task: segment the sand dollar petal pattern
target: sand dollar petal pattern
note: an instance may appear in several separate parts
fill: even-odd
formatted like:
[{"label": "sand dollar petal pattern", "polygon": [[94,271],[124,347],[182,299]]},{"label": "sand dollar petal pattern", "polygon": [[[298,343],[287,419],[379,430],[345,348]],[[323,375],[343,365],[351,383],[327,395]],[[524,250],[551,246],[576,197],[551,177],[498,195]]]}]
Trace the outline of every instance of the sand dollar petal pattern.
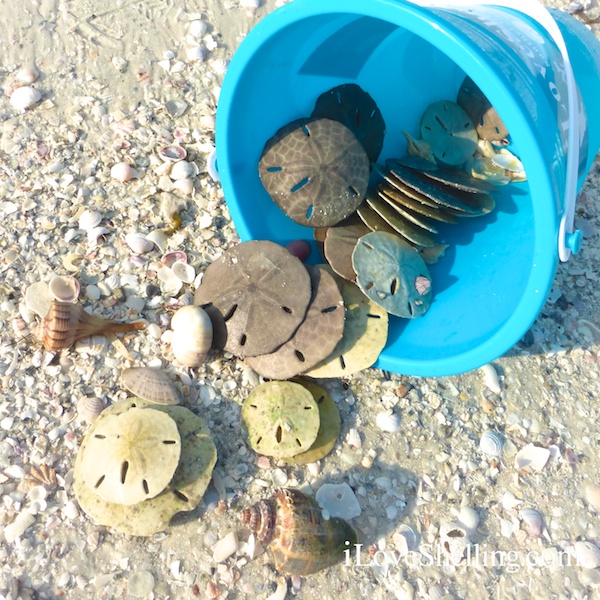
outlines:
[{"label": "sand dollar petal pattern", "polygon": [[195,303],[201,305],[212,305],[221,313],[227,332],[224,348],[240,358],[270,353],[290,339],[304,318],[311,296],[310,278],[303,264],[283,247],[268,241],[249,241],[230,248],[206,269],[202,281],[195,294]]},{"label": "sand dollar petal pattern", "polygon": [[351,131],[341,123],[328,119],[319,119],[301,125],[273,144],[268,142],[259,164],[259,172],[264,187],[279,207],[292,219],[299,224],[311,227],[321,227],[335,224],[352,214],[362,201],[368,185],[370,161],[363,147]]},{"label": "sand dollar petal pattern", "polygon": [[86,447],[82,466],[85,483],[98,495],[105,500],[121,504],[132,505],[153,497],[163,491],[172,478],[178,465],[181,452],[181,439],[175,422],[167,415],[159,411],[145,410],[136,407],[120,415],[111,415],[102,420],[95,429]]},{"label": "sand dollar petal pattern", "polygon": [[308,450],[316,440],[319,428],[319,409],[311,393],[300,384],[285,381],[277,382],[273,381],[260,385],[253,389],[244,402],[241,414],[243,423],[248,433],[250,446],[257,452],[264,455],[278,457],[290,457]]}]

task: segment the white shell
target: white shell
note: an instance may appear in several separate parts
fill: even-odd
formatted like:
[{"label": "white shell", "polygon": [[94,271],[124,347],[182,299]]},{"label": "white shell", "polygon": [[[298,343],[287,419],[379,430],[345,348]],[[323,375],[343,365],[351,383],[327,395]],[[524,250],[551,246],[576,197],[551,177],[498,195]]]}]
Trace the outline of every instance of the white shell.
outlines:
[{"label": "white shell", "polygon": [[154,243],[142,234],[138,233],[130,233],[125,236],[125,241],[129,247],[134,253],[139,254],[144,254],[151,251],[154,247]]},{"label": "white shell", "polygon": [[376,416],[376,424],[379,429],[385,432],[389,432],[391,433],[396,432],[400,429],[401,423],[401,419],[399,414],[395,413],[391,410],[380,413]]},{"label": "white shell", "polygon": [[110,177],[121,182],[125,182],[129,181],[137,176],[135,169],[129,164],[125,162],[119,162],[112,166],[110,173]]},{"label": "white shell", "polygon": [[102,335],[93,335],[81,338],[76,341],[74,345],[74,349],[77,353],[92,356],[97,356],[105,352],[108,344],[106,337]]},{"label": "white shell", "polygon": [[224,561],[235,553],[238,549],[239,543],[237,535],[234,531],[231,531],[217,542],[214,546],[213,553],[213,560],[216,564]]},{"label": "white shell", "polygon": [[316,501],[323,510],[327,511],[330,517],[340,517],[343,519],[351,519],[361,514],[361,507],[352,489],[347,483],[337,484],[325,483],[317,491],[315,495]]},{"label": "white shell", "polygon": [[29,84],[33,83],[38,79],[40,75],[39,71],[35,65],[31,65],[22,68],[16,75],[17,80],[23,83]]},{"label": "white shell", "polygon": [[32,107],[40,101],[41,97],[41,93],[35,88],[28,86],[24,86],[16,89],[10,94],[10,103],[17,111],[23,112]]},{"label": "white shell", "polygon": [[173,316],[171,322],[173,333],[171,340],[171,348],[176,359],[183,365],[187,367],[195,367],[203,363],[212,345],[212,323],[207,313],[199,306],[188,305],[179,309]]},{"label": "white shell", "polygon": [[493,164],[497,166],[513,172],[521,174],[525,172],[522,162],[513,154],[506,150],[503,150],[498,153],[493,155],[491,158]]},{"label": "white shell", "polygon": [[102,216],[100,212],[92,209],[87,209],[79,216],[78,223],[79,228],[84,231],[88,232],[98,226],[102,220]]},{"label": "white shell", "polygon": [[228,67],[229,63],[226,59],[217,59],[212,61],[211,66],[214,72],[218,74],[224,74],[226,71]]},{"label": "white shell", "polygon": [[469,506],[463,506],[460,510],[458,517],[458,521],[470,532],[475,532],[479,524],[479,515],[477,511],[473,508]]},{"label": "white shell", "polygon": [[147,234],[146,238],[155,244],[162,253],[165,250],[167,245],[167,237],[162,230],[156,229],[158,230],[154,230]]},{"label": "white shell", "polygon": [[393,535],[393,540],[397,549],[400,553],[401,556],[406,556],[409,552],[418,550],[420,542],[420,534],[410,525],[403,523]]},{"label": "white shell", "polygon": [[240,0],[240,5],[241,7],[254,9],[259,8],[261,4],[261,0]]},{"label": "white shell", "polygon": [[577,561],[577,565],[587,569],[594,569],[600,567],[600,549],[594,544],[588,541],[579,541],[574,544],[575,555]]},{"label": "white shell", "polygon": [[53,298],[59,301],[66,302],[74,302],[78,299],[80,291],[80,284],[76,278],[69,276],[56,276],[48,283],[48,289]]},{"label": "white shell", "polygon": [[525,508],[519,511],[519,516],[526,525],[529,536],[533,538],[539,538],[542,532],[543,520],[541,515],[537,510]]},{"label": "white shell", "polygon": [[49,313],[53,298],[45,282],[35,282],[27,287],[25,291],[24,302],[27,309],[36,314],[43,319]]},{"label": "white shell", "polygon": [[470,543],[470,538],[467,529],[460,523],[456,521],[443,523],[440,528],[440,542],[443,552],[450,556],[453,564],[458,565],[465,555],[466,550]]},{"label": "white shell", "polygon": [[501,457],[504,444],[504,439],[502,435],[496,431],[492,430],[485,430],[480,439],[479,446],[480,451],[488,456],[497,457]]},{"label": "white shell", "polygon": [[199,46],[195,46],[188,49],[186,55],[189,61],[204,61],[206,58],[206,51],[203,47]]},{"label": "white shell", "polygon": [[550,456],[550,449],[540,447],[529,443],[519,451],[515,457],[515,468],[520,469],[529,468],[535,471],[541,471],[547,463]]},{"label": "white shell", "polygon": [[77,404],[77,412],[83,419],[89,423],[92,423],[100,414],[104,408],[103,404],[101,399],[95,396],[90,397],[85,396],[79,400]]},{"label": "white shell", "polygon": [[194,20],[190,22],[188,29],[190,35],[196,38],[200,38],[204,36],[207,32],[208,28],[207,24],[203,21],[198,19],[199,20]]},{"label": "white shell", "polygon": [[177,180],[189,178],[194,174],[194,168],[191,162],[184,161],[176,162],[171,169],[170,174],[171,179],[176,181]]},{"label": "white shell", "polygon": [[502,497],[502,505],[504,509],[509,510],[523,503],[523,500],[517,498],[512,491],[506,491]]},{"label": "white shell", "polygon": [[487,364],[483,366],[482,365],[481,369],[486,387],[491,391],[496,394],[501,394],[501,389],[497,372],[492,364]]},{"label": "white shell", "polygon": [[173,187],[174,189],[179,191],[185,195],[188,196],[192,194],[194,190],[193,180],[189,178],[185,178],[183,179],[179,179],[174,182]]},{"label": "white shell", "polygon": [[174,296],[181,290],[183,283],[173,272],[169,267],[162,267],[157,272],[157,277],[161,283],[160,286],[163,295],[170,297]]},{"label": "white shell", "polygon": [[362,442],[361,437],[359,431],[355,428],[351,428],[348,432],[345,441],[348,446],[352,448],[360,449],[362,446]]},{"label": "white shell", "polygon": [[181,261],[175,261],[171,267],[174,275],[178,278],[184,283],[190,283],[194,281],[195,277],[195,270],[193,266],[185,262]]}]

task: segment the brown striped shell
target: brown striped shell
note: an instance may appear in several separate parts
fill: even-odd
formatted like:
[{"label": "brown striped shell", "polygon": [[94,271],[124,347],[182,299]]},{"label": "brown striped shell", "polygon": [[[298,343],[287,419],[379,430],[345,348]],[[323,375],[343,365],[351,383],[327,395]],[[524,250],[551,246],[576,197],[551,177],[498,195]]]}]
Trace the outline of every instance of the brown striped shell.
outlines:
[{"label": "brown striped shell", "polygon": [[357,541],[357,534],[350,524],[340,518],[332,518],[325,520],[316,501],[297,489],[277,489],[272,499],[263,500],[241,512],[241,519],[257,536],[262,543],[270,547],[278,570],[291,574],[305,576],[329,567],[342,561],[344,557],[344,550],[351,549]]},{"label": "brown striped shell", "polygon": [[119,323],[90,314],[83,309],[80,305],[71,303],[54,300],[47,315],[39,324],[36,331],[37,336],[41,341],[45,349],[50,352],[55,352],[69,347],[77,340],[84,337],[99,334],[124,332],[141,329],[145,326],[142,322],[126,323]]}]

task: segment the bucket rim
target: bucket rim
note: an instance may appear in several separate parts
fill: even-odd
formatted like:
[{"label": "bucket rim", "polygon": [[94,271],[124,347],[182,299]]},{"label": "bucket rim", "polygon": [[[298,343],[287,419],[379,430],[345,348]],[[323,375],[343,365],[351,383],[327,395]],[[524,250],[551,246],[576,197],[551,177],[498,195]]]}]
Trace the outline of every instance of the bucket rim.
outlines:
[{"label": "bucket rim", "polygon": [[[549,293],[558,263],[557,252],[560,203],[541,151],[541,142],[534,123],[521,100],[493,69],[490,61],[482,50],[456,27],[444,20],[443,12],[462,13],[474,9],[461,7],[424,7],[402,0],[302,0],[294,0],[264,17],[249,33],[235,52],[224,79],[217,109],[216,146],[219,173],[224,194],[233,222],[242,241],[254,239],[240,207],[244,200],[236,195],[235,174],[229,168],[229,154],[227,141],[236,135],[230,130],[227,116],[235,103],[239,79],[251,63],[256,52],[284,29],[311,18],[339,14],[347,14],[370,17],[391,23],[425,39],[460,66],[493,102],[521,153],[526,149],[527,157],[522,159],[525,165],[534,217],[531,234],[535,238],[530,272],[521,297],[512,315],[479,345],[454,355],[428,359],[399,357],[384,349],[374,367],[397,373],[414,376],[447,376],[469,371],[498,358],[519,341],[536,319]],[[485,73],[485,82],[480,85],[481,79],[476,73]],[[507,10],[502,8],[486,5],[486,9]]]}]

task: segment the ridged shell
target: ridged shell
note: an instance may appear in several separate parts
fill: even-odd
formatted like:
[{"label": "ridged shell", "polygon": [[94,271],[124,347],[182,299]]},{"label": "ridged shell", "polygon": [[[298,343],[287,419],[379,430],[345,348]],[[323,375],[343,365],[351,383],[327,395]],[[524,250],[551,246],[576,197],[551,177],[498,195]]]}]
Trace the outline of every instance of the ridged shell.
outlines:
[{"label": "ridged shell", "polygon": [[68,348],[77,340],[90,335],[123,332],[142,329],[144,325],[140,322],[128,323],[119,323],[89,314],[79,305],[71,303],[61,302],[54,300],[47,315],[39,324],[36,331],[38,337],[47,351],[54,352]]},{"label": "ridged shell", "polygon": [[173,316],[171,323],[173,334],[171,338],[171,348],[176,359],[183,365],[187,367],[196,367],[203,363],[211,347],[213,338],[212,323],[208,315],[201,307],[190,305],[179,309]]},{"label": "ridged shell", "polygon": [[526,526],[529,536],[533,538],[537,538],[541,536],[543,525],[543,520],[541,515],[537,510],[526,508],[519,511],[519,516]]},{"label": "ridged shell", "polygon": [[347,522],[339,518],[323,519],[320,509],[315,501],[298,490],[290,489],[278,489],[274,496],[242,511],[241,518],[257,536],[264,545],[269,545],[274,557],[276,568],[283,572],[303,576],[311,574],[340,562],[344,557],[344,550],[357,542],[357,534]]},{"label": "ridged shell", "polygon": [[479,447],[480,451],[489,456],[496,457],[501,457],[504,444],[504,439],[502,435],[496,431],[492,430],[485,430],[480,438]]},{"label": "ridged shell", "polygon": [[78,222],[79,228],[87,232],[91,231],[93,229],[99,225],[102,220],[102,215],[98,211],[91,209],[86,209],[79,217]]},{"label": "ridged shell", "polygon": [[90,424],[97,418],[104,409],[103,403],[101,399],[95,396],[85,396],[79,400],[77,404],[77,408],[78,414]]},{"label": "ridged shell", "polygon": [[151,402],[164,405],[176,405],[181,403],[181,395],[179,391],[165,372],[161,369],[149,367],[141,367],[137,368],[128,368],[123,371],[121,377],[121,382],[126,389],[135,395]]},{"label": "ridged shell", "polygon": [[94,335],[81,338],[76,341],[74,345],[74,348],[77,353],[84,354],[91,356],[97,356],[106,351],[107,345],[107,339],[102,335]]}]

